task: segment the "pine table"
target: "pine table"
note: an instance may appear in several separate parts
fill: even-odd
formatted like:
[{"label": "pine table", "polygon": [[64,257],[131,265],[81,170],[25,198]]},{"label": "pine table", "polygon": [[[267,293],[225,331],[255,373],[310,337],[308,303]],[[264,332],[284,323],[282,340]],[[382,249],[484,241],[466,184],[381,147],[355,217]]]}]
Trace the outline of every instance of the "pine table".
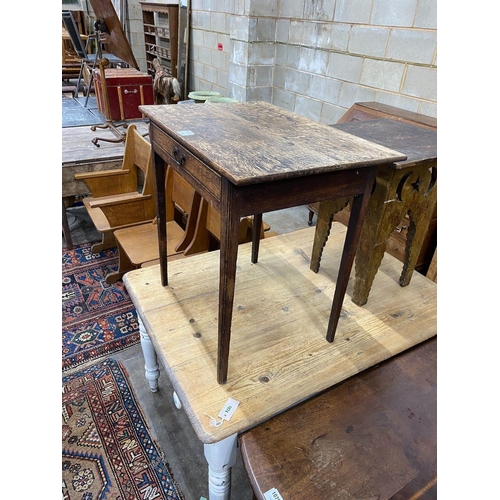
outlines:
[{"label": "pine table", "polygon": [[[389,255],[385,255],[373,284],[370,303],[363,308],[352,303],[353,281],[349,281],[335,341],[329,344],[325,339],[346,229],[342,224],[333,224],[319,273],[314,273],[309,268],[314,231],[312,227],[262,240],[258,265],[251,262],[252,243],[240,244],[236,280],[229,378],[226,384],[217,384],[218,328],[219,297],[217,280],[220,264],[219,250],[169,262],[169,270],[172,280],[168,286],[162,285],[159,264],[125,273],[123,280],[138,313],[142,347],[145,360],[145,375],[153,393],[158,389],[160,370],[169,378],[197,436],[203,444],[209,468],[209,484],[210,500],[227,500],[230,494],[231,468],[236,462],[237,436],[329,388],[436,335],[437,285],[417,272],[410,286],[401,289],[398,283],[400,261]],[[231,418],[220,425],[219,413],[225,406],[230,397],[240,403]]]}]

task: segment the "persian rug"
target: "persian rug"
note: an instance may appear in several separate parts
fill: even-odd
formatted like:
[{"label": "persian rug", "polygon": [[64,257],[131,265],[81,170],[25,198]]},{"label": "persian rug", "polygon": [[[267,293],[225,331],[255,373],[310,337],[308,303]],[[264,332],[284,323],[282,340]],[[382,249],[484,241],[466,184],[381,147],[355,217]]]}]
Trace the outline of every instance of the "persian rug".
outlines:
[{"label": "persian rug", "polygon": [[137,313],[121,280],[111,285],[106,284],[105,278],[109,272],[116,271],[118,267],[118,252],[116,248],[108,249],[96,254],[91,252],[91,243],[76,245],[73,250],[62,249],[62,368],[64,372],[136,344],[140,341]]},{"label": "persian rug", "polygon": [[110,358],[91,365],[63,378],[62,397],[62,500],[184,500],[183,494],[174,480],[161,451],[152,438],[129,385],[123,367],[115,360]]}]

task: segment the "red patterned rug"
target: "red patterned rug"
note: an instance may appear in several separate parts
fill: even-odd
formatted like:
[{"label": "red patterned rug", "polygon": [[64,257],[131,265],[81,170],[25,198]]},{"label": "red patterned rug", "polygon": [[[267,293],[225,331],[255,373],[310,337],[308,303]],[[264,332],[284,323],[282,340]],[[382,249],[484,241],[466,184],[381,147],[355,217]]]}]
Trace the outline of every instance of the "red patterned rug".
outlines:
[{"label": "red patterned rug", "polygon": [[62,411],[62,500],[184,500],[183,495],[176,484],[160,450],[152,439],[143,417],[128,383],[123,367],[116,361],[109,358],[63,378]]},{"label": "red patterned rug", "polygon": [[98,254],[91,253],[91,242],[76,246],[73,250],[62,249],[62,370],[66,371],[88,362],[93,361],[136,344],[140,341],[136,311],[121,281],[111,285],[106,284],[105,278],[109,272],[116,271],[118,266],[118,254],[116,248],[105,250]]}]

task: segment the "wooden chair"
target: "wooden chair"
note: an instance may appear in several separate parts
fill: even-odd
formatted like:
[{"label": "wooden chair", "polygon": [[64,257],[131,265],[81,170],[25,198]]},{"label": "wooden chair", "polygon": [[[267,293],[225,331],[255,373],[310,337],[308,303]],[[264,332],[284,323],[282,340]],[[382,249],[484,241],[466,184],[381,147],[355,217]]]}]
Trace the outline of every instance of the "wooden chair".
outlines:
[{"label": "wooden chair", "polygon": [[[208,203],[205,199],[202,198],[197,213],[197,218],[192,217],[189,233],[193,233],[191,238],[180,255],[179,251],[173,255],[174,258],[185,257],[196,254],[216,250],[219,248],[220,240],[220,213]],[[148,261],[148,257],[154,252],[146,253],[146,245],[137,246],[137,239],[134,246],[130,243],[128,246],[127,251],[129,259],[133,253],[137,264],[142,260],[141,267],[147,267],[159,264],[158,243],[157,232],[149,234],[151,239],[149,243],[155,251],[155,258]],[[240,227],[238,243],[240,244],[252,241],[252,235],[253,221],[251,217],[243,217],[240,222]],[[278,234],[272,231],[271,233],[269,224],[262,220],[261,239]],[[167,231],[167,251],[170,238],[170,227]],[[187,242],[189,238],[186,238],[183,243]],[[122,238],[119,239],[121,245]]]},{"label": "wooden chair", "polygon": [[[202,199],[193,239],[185,250],[185,255],[190,255],[201,252],[215,250],[219,248],[220,241],[221,223],[220,213],[204,199]],[[253,219],[250,217],[243,217],[240,222],[240,226],[238,244],[240,244],[252,241],[252,235]],[[263,221],[261,228],[261,240],[267,236],[272,236],[277,234],[269,232],[270,226]]]},{"label": "wooden chair", "polygon": [[[172,258],[183,255],[194,235],[201,201],[201,196],[182,178],[172,168],[168,167],[166,176],[167,250],[167,257]],[[114,231],[114,237],[117,243],[119,254],[119,266],[118,271],[107,276],[105,281],[110,284],[120,279],[127,272],[140,267],[144,262],[153,261],[159,259],[159,250],[157,228],[157,219],[155,218],[152,222],[133,226]],[[183,225],[179,219],[184,219]]]},{"label": "wooden chair", "polygon": [[92,251],[96,253],[116,245],[113,234],[115,230],[152,221],[156,215],[156,197],[154,187],[154,172],[152,164],[152,151],[150,143],[138,132],[135,125],[130,124],[127,130],[122,168],[110,170],[75,174],[75,179],[84,180],[93,196],[84,198],[83,202],[97,230],[102,233],[102,242],[92,245]]}]

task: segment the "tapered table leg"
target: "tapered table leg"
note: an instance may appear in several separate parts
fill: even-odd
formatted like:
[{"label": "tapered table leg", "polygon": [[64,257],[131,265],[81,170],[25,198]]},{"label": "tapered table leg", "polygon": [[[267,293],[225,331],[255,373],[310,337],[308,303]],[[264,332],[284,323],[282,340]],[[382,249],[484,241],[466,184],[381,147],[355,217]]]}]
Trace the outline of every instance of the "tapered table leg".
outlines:
[{"label": "tapered table leg", "polygon": [[255,264],[258,262],[258,258],[260,241],[262,224],[262,214],[255,214],[254,216],[252,230],[252,251],[251,262]]},{"label": "tapered table leg", "polygon": [[354,260],[360,236],[366,209],[370,198],[370,193],[375,175],[376,169],[372,168],[370,174],[371,180],[368,181],[364,194],[354,196],[351,208],[351,213],[343,250],[334,295],[331,313],[327,330],[326,338],[328,342],[333,342],[340,315],[341,310],[350,274]]},{"label": "tapered table leg", "polygon": [[224,384],[227,379],[229,353],[234,295],[236,271],[240,217],[236,207],[229,205],[231,198],[231,187],[229,183],[225,183],[225,196],[223,196],[223,202],[221,212],[220,268],[219,291],[219,311],[218,334],[217,380],[219,384]]},{"label": "tapered table leg", "polygon": [[159,255],[162,286],[168,286],[167,256],[167,235],[166,212],[166,201],[165,185],[166,177],[165,173],[166,167],[164,160],[155,152],[153,155],[155,174],[155,189],[157,194],[156,198],[158,222],[157,225],[159,248]]}]

